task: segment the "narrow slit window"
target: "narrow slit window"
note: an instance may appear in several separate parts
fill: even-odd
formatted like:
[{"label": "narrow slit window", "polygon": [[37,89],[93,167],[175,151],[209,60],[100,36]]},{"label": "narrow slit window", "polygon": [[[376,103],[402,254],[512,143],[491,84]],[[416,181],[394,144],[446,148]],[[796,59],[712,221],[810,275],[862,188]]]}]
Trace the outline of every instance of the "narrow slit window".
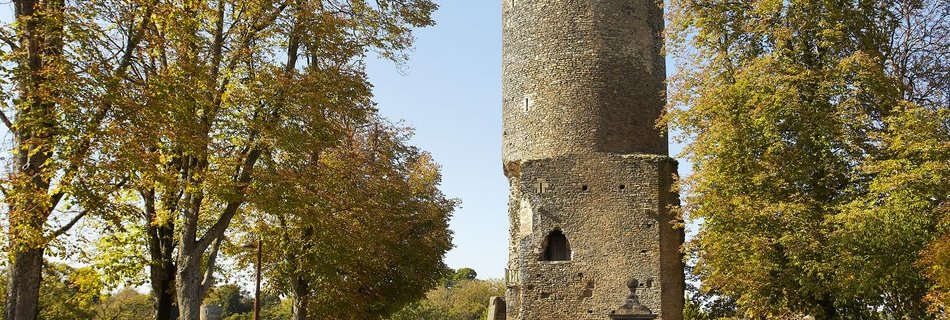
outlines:
[{"label": "narrow slit window", "polygon": [[569,261],[571,258],[571,249],[567,238],[561,230],[553,230],[546,238],[544,244],[544,250],[543,261]]}]

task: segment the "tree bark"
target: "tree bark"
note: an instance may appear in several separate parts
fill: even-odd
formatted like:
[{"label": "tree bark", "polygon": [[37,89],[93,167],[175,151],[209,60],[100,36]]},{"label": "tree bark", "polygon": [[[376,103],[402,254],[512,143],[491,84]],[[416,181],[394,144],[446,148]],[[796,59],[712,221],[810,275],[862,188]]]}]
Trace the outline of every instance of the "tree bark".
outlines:
[{"label": "tree bark", "polygon": [[42,277],[43,259],[44,249],[32,249],[14,253],[13,261],[11,265],[8,290],[6,311],[6,319],[14,320],[25,319],[37,319],[39,310],[38,305],[39,291]]},{"label": "tree bark", "polygon": [[174,285],[175,281],[175,276],[174,267],[172,266],[168,268],[162,268],[161,272],[165,275],[161,282],[152,285],[153,289],[153,295],[156,299],[156,320],[174,320],[178,318],[178,309],[175,302],[176,298]]},{"label": "tree bark", "polygon": [[306,281],[298,277],[292,282],[293,290],[293,320],[307,320],[307,311],[309,296],[310,295],[308,285]]},{"label": "tree bark", "polygon": [[[152,294],[155,299],[156,320],[173,320],[178,318],[178,310],[176,304],[176,293],[175,288],[176,270],[173,252],[175,248],[175,224],[171,221],[166,221],[159,223],[156,211],[156,197],[154,189],[140,191],[143,200],[145,212],[144,221],[148,238],[150,268],[150,284],[152,288]],[[165,198],[163,203],[166,210],[174,211],[177,205],[177,197]]]},{"label": "tree bark", "polygon": [[156,302],[156,320],[172,320],[177,319],[178,311],[176,305],[176,296],[175,286],[176,270],[172,254],[173,246],[173,225],[169,224],[160,228],[155,228],[159,236],[156,241],[150,241],[150,248],[154,242],[157,250],[153,249],[151,255],[150,277],[152,289],[152,294]]},{"label": "tree bark", "polygon": [[180,253],[178,261],[178,269],[176,286],[178,295],[178,306],[180,318],[184,320],[199,320],[201,303],[203,299],[201,298],[202,289],[201,282],[200,257],[189,253]]}]

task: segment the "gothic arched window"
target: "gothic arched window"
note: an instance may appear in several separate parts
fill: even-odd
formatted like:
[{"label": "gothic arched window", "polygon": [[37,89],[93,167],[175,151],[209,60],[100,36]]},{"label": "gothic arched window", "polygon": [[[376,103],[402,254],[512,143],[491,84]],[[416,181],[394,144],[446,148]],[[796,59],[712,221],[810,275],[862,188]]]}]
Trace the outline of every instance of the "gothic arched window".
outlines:
[{"label": "gothic arched window", "polygon": [[571,259],[571,249],[567,238],[561,230],[555,230],[548,234],[544,242],[544,250],[542,260],[545,261],[567,261]]}]

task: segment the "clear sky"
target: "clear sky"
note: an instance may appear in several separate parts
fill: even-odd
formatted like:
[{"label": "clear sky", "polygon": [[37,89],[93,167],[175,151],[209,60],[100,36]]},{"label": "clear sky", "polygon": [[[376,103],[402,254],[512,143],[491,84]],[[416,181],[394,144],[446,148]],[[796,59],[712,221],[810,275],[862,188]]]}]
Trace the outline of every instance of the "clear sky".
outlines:
[{"label": "clear sky", "polygon": [[402,120],[416,129],[413,143],[430,152],[442,166],[443,180],[442,189],[448,196],[462,199],[462,207],[456,211],[451,223],[456,248],[448,253],[446,260],[450,268],[471,267],[483,278],[499,278],[503,276],[507,258],[507,205],[508,185],[501,169],[501,0],[440,0],[440,8],[435,14],[436,26],[416,31],[417,41],[409,61],[400,67],[388,61],[369,61],[368,68],[381,113],[392,120]]},{"label": "clear sky", "polygon": [[[463,207],[456,211],[450,226],[453,231],[455,248],[447,254],[446,263],[453,268],[470,267],[476,270],[480,278],[498,278],[503,277],[507,259],[508,220],[507,215],[508,184],[501,169],[501,0],[437,0],[441,7],[435,14],[436,26],[416,31],[416,46],[406,64],[399,66],[387,61],[369,60],[368,69],[381,113],[392,120],[402,120],[416,129],[413,143],[430,152],[442,166],[443,179],[442,190],[449,196],[461,199]],[[681,161],[680,172],[684,172],[688,165]],[[670,152],[676,153],[682,148],[673,145]],[[672,65],[668,62],[668,71],[672,71]]]}]

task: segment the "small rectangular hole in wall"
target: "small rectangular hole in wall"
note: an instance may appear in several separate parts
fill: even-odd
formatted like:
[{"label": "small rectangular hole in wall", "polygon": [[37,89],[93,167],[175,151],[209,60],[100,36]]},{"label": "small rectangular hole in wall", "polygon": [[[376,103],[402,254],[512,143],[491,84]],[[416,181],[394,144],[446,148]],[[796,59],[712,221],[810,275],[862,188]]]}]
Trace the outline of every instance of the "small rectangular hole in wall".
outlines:
[{"label": "small rectangular hole in wall", "polygon": [[619,186],[619,190],[622,191],[624,191],[626,188],[626,186],[622,184]]},{"label": "small rectangular hole in wall", "polygon": [[547,292],[544,292],[540,293],[540,298],[543,299],[549,298],[551,295],[552,294]]},{"label": "small rectangular hole in wall", "polygon": [[527,113],[528,112],[532,110],[534,106],[534,99],[533,95],[529,94],[530,95],[525,95],[525,96],[522,102],[523,112]]},{"label": "small rectangular hole in wall", "polygon": [[581,190],[585,192],[589,191],[589,186],[587,185],[582,185]]},{"label": "small rectangular hole in wall", "polygon": [[588,289],[586,289],[582,292],[581,297],[592,297],[592,290]]},{"label": "small rectangular hole in wall", "polygon": [[543,181],[538,181],[536,184],[537,189],[537,193],[540,194],[547,192],[549,189],[549,185],[547,182]]}]

